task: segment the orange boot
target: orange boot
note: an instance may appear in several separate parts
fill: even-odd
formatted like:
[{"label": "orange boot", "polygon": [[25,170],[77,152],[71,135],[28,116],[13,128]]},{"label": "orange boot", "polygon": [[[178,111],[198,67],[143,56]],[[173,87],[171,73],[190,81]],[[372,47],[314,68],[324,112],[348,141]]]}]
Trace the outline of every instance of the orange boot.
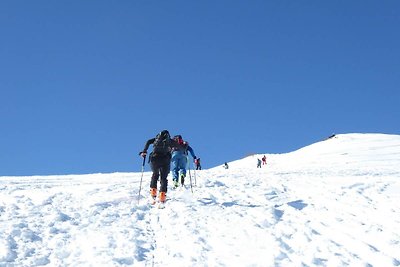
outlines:
[{"label": "orange boot", "polygon": [[166,199],[166,192],[160,192],[159,197],[159,199],[161,203],[165,203]]},{"label": "orange boot", "polygon": [[150,188],[150,193],[152,198],[156,198],[157,194],[157,188]]},{"label": "orange boot", "polygon": [[153,205],[156,203],[157,189],[158,188],[150,188],[151,202],[152,206]]}]

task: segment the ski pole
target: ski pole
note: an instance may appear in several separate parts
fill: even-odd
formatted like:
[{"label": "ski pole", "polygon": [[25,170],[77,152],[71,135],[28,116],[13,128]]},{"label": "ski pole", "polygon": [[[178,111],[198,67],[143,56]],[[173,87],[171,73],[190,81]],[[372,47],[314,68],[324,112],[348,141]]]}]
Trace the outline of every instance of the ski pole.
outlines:
[{"label": "ski pole", "polygon": [[188,168],[190,181],[191,191],[193,193],[192,181],[190,169],[190,163],[189,158],[187,155],[188,164]]},{"label": "ski pole", "polygon": [[141,175],[140,184],[138,198],[138,203],[139,205],[140,197],[141,189],[142,185],[142,181],[143,177],[145,164],[146,156],[144,156],[143,159],[142,167],[141,171]]},{"label": "ski pole", "polygon": [[194,168],[194,177],[195,183],[195,187],[197,187],[197,181],[196,176],[196,172],[197,166],[195,170]]}]

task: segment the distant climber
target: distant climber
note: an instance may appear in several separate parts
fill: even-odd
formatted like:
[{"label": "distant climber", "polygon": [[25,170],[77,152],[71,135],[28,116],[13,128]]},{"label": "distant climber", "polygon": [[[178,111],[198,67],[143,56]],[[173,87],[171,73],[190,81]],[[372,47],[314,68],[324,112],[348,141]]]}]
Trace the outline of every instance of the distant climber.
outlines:
[{"label": "distant climber", "polygon": [[200,158],[196,158],[194,162],[196,167],[196,170],[201,170],[201,167]]},{"label": "distant climber", "polygon": [[262,165],[266,165],[267,164],[266,160],[266,156],[264,155],[262,158]]}]

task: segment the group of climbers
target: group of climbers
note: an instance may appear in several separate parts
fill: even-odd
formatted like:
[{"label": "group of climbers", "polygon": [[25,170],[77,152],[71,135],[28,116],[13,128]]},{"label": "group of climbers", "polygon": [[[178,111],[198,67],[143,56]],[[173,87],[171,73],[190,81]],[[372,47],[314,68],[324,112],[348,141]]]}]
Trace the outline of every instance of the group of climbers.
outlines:
[{"label": "group of climbers", "polygon": [[[188,153],[192,156],[197,170],[201,170],[200,158],[197,158],[192,147],[188,145],[188,141],[184,141],[181,135],[176,135],[171,138],[170,134],[168,130],[163,130],[154,138],[149,139],[146,143],[143,150],[139,153],[144,159],[147,155],[147,151],[150,145],[153,144],[153,149],[149,156],[149,161],[152,172],[152,175],[150,185],[150,194],[154,201],[157,199],[157,184],[160,180],[159,199],[161,203],[165,203],[168,184],[167,178],[172,166],[172,180],[174,188],[178,188],[179,184],[184,185],[185,181],[188,163]],[[261,165],[267,165],[265,154],[261,160],[257,158],[257,168],[261,168]],[[226,161],[223,166],[226,169],[230,168],[229,167]]]},{"label": "group of climbers", "polygon": [[266,160],[266,156],[265,155],[261,158],[263,159],[259,159],[258,157],[257,162],[257,168],[261,168],[262,165],[266,165],[267,164]]},{"label": "group of climbers", "polygon": [[172,180],[175,188],[179,186],[179,182],[183,187],[185,180],[188,162],[188,154],[189,152],[196,164],[196,170],[201,170],[200,158],[197,158],[193,150],[189,145],[187,141],[184,141],[181,135],[176,135],[172,138],[167,130],[163,130],[154,138],[149,139],[146,143],[143,150],[139,153],[144,159],[147,155],[147,151],[150,145],[153,144],[153,151],[150,153],[149,158],[150,166],[153,173],[152,174],[150,185],[150,191],[151,197],[155,200],[157,196],[157,183],[160,179],[159,199],[162,203],[166,201],[166,197],[168,182],[167,178],[170,171],[170,167],[172,164]]}]

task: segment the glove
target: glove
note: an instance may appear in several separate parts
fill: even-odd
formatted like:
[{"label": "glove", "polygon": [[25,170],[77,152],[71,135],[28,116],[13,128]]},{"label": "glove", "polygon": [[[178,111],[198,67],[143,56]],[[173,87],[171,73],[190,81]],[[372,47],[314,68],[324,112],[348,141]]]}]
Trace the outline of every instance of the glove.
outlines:
[{"label": "glove", "polygon": [[147,153],[146,151],[143,151],[138,154],[144,158],[146,157]]}]

